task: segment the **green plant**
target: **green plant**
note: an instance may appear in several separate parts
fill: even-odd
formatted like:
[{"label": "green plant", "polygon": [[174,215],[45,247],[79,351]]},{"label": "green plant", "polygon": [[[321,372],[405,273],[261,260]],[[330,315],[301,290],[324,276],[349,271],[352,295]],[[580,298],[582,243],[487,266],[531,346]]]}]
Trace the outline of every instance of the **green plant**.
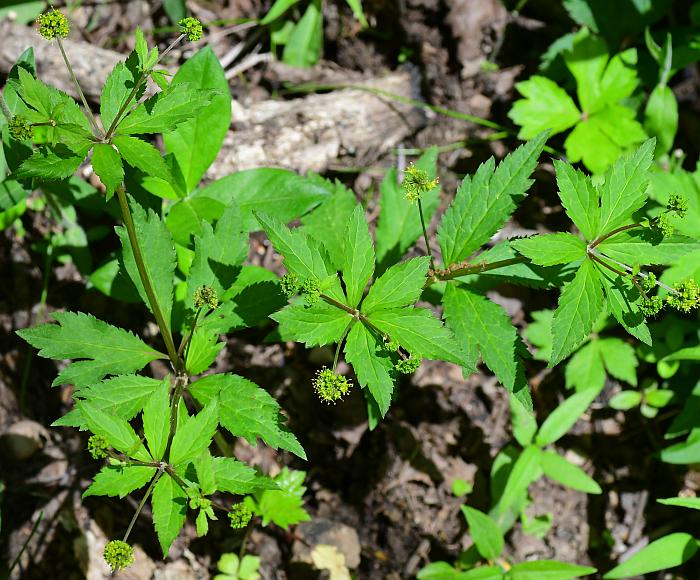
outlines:
[{"label": "green plant", "polygon": [[[300,8],[301,0],[276,0],[264,17],[260,21],[260,25],[269,27],[272,51],[277,52],[278,47],[283,47],[282,54],[282,61],[292,66],[303,67],[308,67],[313,65],[320,59],[323,46],[323,16],[321,0],[311,0],[305,3],[306,7],[300,17],[290,19],[290,12],[295,12]],[[360,23],[365,28],[368,24],[362,6],[361,0],[344,0]]]},{"label": "green plant", "polygon": [[257,580],[261,577],[258,571],[260,564],[260,558],[252,555],[246,555],[241,558],[235,554],[231,553],[227,553],[222,555],[217,564],[217,568],[221,573],[214,576],[214,580]]}]

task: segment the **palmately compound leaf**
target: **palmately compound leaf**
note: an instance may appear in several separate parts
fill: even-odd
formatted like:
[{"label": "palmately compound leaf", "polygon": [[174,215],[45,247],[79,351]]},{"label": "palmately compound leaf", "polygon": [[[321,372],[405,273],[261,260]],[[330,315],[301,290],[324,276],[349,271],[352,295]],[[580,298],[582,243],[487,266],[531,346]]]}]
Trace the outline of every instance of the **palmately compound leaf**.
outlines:
[{"label": "palmately compound leaf", "polygon": [[[315,240],[299,229],[290,229],[272,216],[256,213],[257,218],[268,237],[277,251],[284,256],[284,262],[287,270],[297,276],[301,280],[314,279],[321,282],[336,274],[329,264],[330,260],[324,248]],[[331,287],[323,291],[330,297],[343,303],[347,300],[337,277],[332,283]]]},{"label": "palmately compound leaf", "polygon": [[600,189],[601,202],[598,235],[608,233],[620,226],[628,224],[631,220],[632,214],[645,204],[648,196],[647,189],[649,181],[649,169],[653,161],[655,145],[655,139],[649,139],[633,152],[619,158],[605,174],[605,180]]},{"label": "palmately compound leaf", "polygon": [[233,458],[223,457],[214,457],[212,464],[217,490],[238,495],[248,494],[263,489],[278,489],[277,484],[269,478],[260,475],[252,468]]},{"label": "palmately compound leaf", "polygon": [[128,135],[165,133],[181,123],[195,117],[200,110],[209,104],[212,98],[217,92],[211,89],[201,90],[193,89],[187,82],[174,85],[170,85],[166,90],[162,91],[147,99],[123,119],[118,125],[117,134],[124,134]]},{"label": "palmately compound leaf", "polygon": [[558,307],[553,317],[552,326],[553,346],[549,365],[554,366],[570,354],[587,338],[603,307],[603,290],[598,272],[590,259],[586,259],[582,264],[573,280],[565,285],[559,299]]},{"label": "palmately compound leaf", "polygon": [[272,522],[284,529],[297,523],[311,519],[303,506],[303,495],[307,488],[303,486],[305,471],[292,471],[285,467],[274,479],[279,489],[273,490],[265,490],[257,494],[257,501],[253,501],[250,497],[246,498],[246,504],[253,508],[253,511],[261,517],[264,526]]},{"label": "palmately compound leaf", "polygon": [[464,350],[460,347],[451,331],[442,324],[429,310],[421,308],[402,308],[398,309],[379,310],[368,316],[369,321],[389,337],[390,341],[395,341],[408,351],[423,358],[448,361],[461,366],[467,364]]},{"label": "palmately compound leaf", "polygon": [[599,232],[600,212],[600,195],[598,191],[593,185],[590,178],[569,164],[560,160],[555,160],[554,163],[560,198],[567,214],[584,236],[586,240],[592,241]]},{"label": "palmately compound leaf", "polygon": [[56,312],[51,315],[60,324],[47,324],[32,328],[17,331],[18,335],[39,350],[39,356],[56,359],[88,359],[75,362],[66,367],[53,382],[54,386],[68,383],[72,383],[79,387],[95,383],[107,375],[115,375],[133,372],[140,369],[153,360],[167,358],[163,354],[156,351],[128,331],[115,327],[84,313]]},{"label": "palmately compound leaf", "polygon": [[516,89],[524,98],[515,102],[508,114],[509,118],[521,128],[518,134],[518,139],[529,139],[546,130],[551,130],[552,134],[560,133],[572,127],[579,121],[581,114],[573,100],[566,92],[554,82],[546,77],[532,76],[528,80],[516,83]]},{"label": "palmately compound leaf", "polygon": [[194,308],[194,293],[203,286],[212,288],[216,293],[220,297],[230,288],[239,272],[243,261],[248,253],[248,237],[243,227],[240,211],[235,202],[231,202],[218,220],[214,228],[206,222],[201,223],[203,234],[195,238],[195,252],[188,279],[186,305],[190,308]]},{"label": "palmately compound leaf", "polygon": [[382,416],[386,414],[391,403],[394,386],[394,365],[387,351],[377,338],[364,324],[356,323],[348,334],[344,350],[346,359],[352,366],[362,387],[366,387],[371,397],[376,403]]},{"label": "palmately compound leaf", "polygon": [[218,399],[214,398],[195,416],[189,416],[179,425],[172,442],[170,453],[170,461],[175,465],[182,465],[192,460],[208,448],[219,424],[219,408]]},{"label": "palmately compound leaf", "polygon": [[691,534],[677,532],[670,534],[652,542],[627,560],[606,573],[603,577],[607,580],[613,580],[638,576],[678,566],[692,558],[698,552],[698,542]]},{"label": "palmately compound leaf", "polygon": [[548,133],[542,133],[510,154],[496,167],[493,158],[481,165],[473,177],[467,176],[460,186],[453,202],[444,214],[438,230],[438,239],[445,264],[448,265],[459,262],[469,257],[493,236],[504,224],[526,193],[533,182],[530,178],[547,138]]},{"label": "palmately compound leaf", "polygon": [[279,405],[271,395],[250,381],[239,376],[230,374],[216,374],[199,379],[190,386],[189,391],[200,403],[206,405],[220,393],[219,410],[220,424],[235,436],[246,438],[251,444],[255,444],[259,437],[274,449],[283,448],[306,460],[306,454],[296,438],[284,425]]},{"label": "palmately compound leaf", "polygon": [[504,540],[503,535],[494,520],[482,512],[469,506],[463,505],[461,510],[468,523],[470,534],[481,556],[485,559],[493,561],[499,557],[504,547]]},{"label": "palmately compound leaf", "polygon": [[568,263],[583,259],[586,255],[586,243],[578,237],[571,234],[563,233],[542,234],[528,238],[511,241],[511,246],[530,259],[533,263],[543,266],[549,266]]},{"label": "palmately compound leaf", "polygon": [[348,312],[322,301],[317,302],[309,306],[300,301],[290,305],[271,315],[271,318],[279,323],[279,334],[282,341],[292,340],[304,343],[307,347],[320,346],[338,342],[353,319]]},{"label": "palmately compound leaf", "polygon": [[443,298],[444,314],[448,327],[453,331],[458,342],[467,354],[466,358],[470,366],[465,366],[465,372],[473,372],[480,352],[485,363],[509,391],[514,393],[525,406],[531,409],[532,403],[529,397],[522,361],[518,352],[521,343],[516,331],[503,308],[465,285],[448,284]]},{"label": "palmately compound leaf", "polygon": [[[152,210],[147,211],[131,198],[131,210],[136,234],[146,270],[156,296],[157,301],[166,323],[170,328],[173,299],[173,278],[176,265],[176,256],[175,247],[170,233],[165,224],[157,214]],[[126,228],[121,226],[114,229],[122,241],[122,256],[125,269],[144,303],[152,312],[151,305],[142,282]]]},{"label": "palmately compound leaf", "polygon": [[[378,273],[383,272],[389,265],[397,263],[422,234],[420,215],[416,206],[407,202],[395,169],[391,169],[387,173],[380,187],[380,214],[376,231],[376,248],[378,267]],[[438,151],[436,147],[431,147],[415,163],[415,167],[427,173],[430,180],[436,179],[437,173],[437,165]],[[426,223],[429,223],[438,207],[440,202],[440,186],[436,187],[420,196]]]},{"label": "palmately compound leaf", "polygon": [[374,271],[375,263],[375,255],[374,246],[369,233],[367,222],[363,208],[358,205],[351,216],[345,231],[345,241],[346,245],[341,265],[341,269],[348,299],[348,305],[354,308],[359,304],[366,286]]},{"label": "palmately compound leaf", "polygon": [[152,459],[139,437],[135,432],[132,426],[125,420],[106,413],[88,402],[84,401],[77,401],[76,406],[84,417],[88,427],[94,434],[106,439],[112,447],[128,456],[143,461],[151,461]]},{"label": "palmately compound leaf", "polygon": [[90,496],[107,496],[123,498],[130,493],[146,485],[155,476],[155,468],[146,466],[132,465],[114,466],[116,465],[109,465],[102,468],[95,477],[93,482],[83,494],[83,498]]},{"label": "palmately compound leaf", "polygon": [[188,500],[186,493],[175,480],[165,473],[155,485],[152,495],[152,515],[155,528],[164,557],[167,557],[170,546],[179,533],[185,522]]},{"label": "palmately compound leaf", "polygon": [[150,397],[144,406],[143,419],[144,434],[151,454],[156,461],[160,461],[164,456],[170,431],[170,415],[171,411],[170,402],[170,378],[165,378],[160,384]]},{"label": "palmately compound leaf", "polygon": [[362,305],[362,312],[369,315],[373,310],[398,308],[414,304],[420,297],[424,288],[430,261],[428,256],[411,259],[399,264],[391,266],[373,283]]}]

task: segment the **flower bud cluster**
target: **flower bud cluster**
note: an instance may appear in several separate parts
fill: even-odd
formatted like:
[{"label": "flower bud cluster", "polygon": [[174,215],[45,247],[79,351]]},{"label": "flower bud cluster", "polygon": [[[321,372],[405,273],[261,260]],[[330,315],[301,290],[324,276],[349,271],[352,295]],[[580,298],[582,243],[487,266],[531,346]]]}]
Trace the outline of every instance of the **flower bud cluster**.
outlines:
[{"label": "flower bud cluster", "polygon": [[246,527],[252,518],[252,511],[242,502],[231,505],[231,509],[228,515],[229,517],[231,527],[235,529],[241,529]]},{"label": "flower bud cluster", "polygon": [[34,133],[33,127],[29,123],[25,117],[21,115],[15,115],[8,124],[9,132],[12,138],[19,141],[26,141],[32,138]]},{"label": "flower bud cluster", "polygon": [[195,42],[201,39],[203,30],[201,23],[198,19],[191,17],[181,19],[178,23],[181,34],[185,35],[190,42]]},{"label": "flower bud cluster", "polygon": [[672,307],[682,312],[687,313],[694,309],[700,307],[700,288],[694,279],[690,279],[683,282],[674,284],[674,292],[667,295],[666,302]]},{"label": "flower bud cluster", "polygon": [[293,273],[289,272],[280,280],[280,287],[283,294],[289,298],[296,294],[300,291],[301,286],[301,282],[298,277]]},{"label": "flower bud cluster", "polygon": [[107,451],[110,447],[109,443],[106,439],[98,435],[94,435],[89,438],[88,443],[88,451],[93,459],[102,459],[107,457],[108,455]]},{"label": "flower bud cluster", "polygon": [[335,403],[343,398],[348,392],[352,383],[344,375],[337,374],[328,368],[324,367],[318,371],[316,376],[312,382],[314,389],[321,400],[327,403]]},{"label": "flower bud cluster", "polygon": [[412,355],[408,358],[399,360],[395,365],[395,369],[400,373],[405,374],[411,374],[417,371],[421,363],[421,359]]},{"label": "flower bud cluster", "polygon": [[39,33],[45,40],[51,40],[58,37],[61,38],[65,38],[68,36],[70,28],[68,20],[64,14],[52,8],[52,9],[39,15],[37,19],[37,22],[39,26]]},{"label": "flower bud cluster", "polygon": [[111,568],[113,572],[131,566],[134,562],[134,548],[125,542],[120,540],[112,540],[106,544],[103,554],[105,561]]},{"label": "flower bud cluster", "polygon": [[417,167],[413,163],[404,170],[404,178],[402,183],[402,187],[405,199],[411,203],[415,203],[420,199],[423,194],[428,192],[435,188],[439,182],[439,178],[429,179],[428,172]]},{"label": "flower bud cluster", "polygon": [[219,303],[218,297],[216,291],[212,288],[208,286],[201,286],[194,292],[193,299],[195,308],[207,307],[211,309],[214,309],[218,307]]}]

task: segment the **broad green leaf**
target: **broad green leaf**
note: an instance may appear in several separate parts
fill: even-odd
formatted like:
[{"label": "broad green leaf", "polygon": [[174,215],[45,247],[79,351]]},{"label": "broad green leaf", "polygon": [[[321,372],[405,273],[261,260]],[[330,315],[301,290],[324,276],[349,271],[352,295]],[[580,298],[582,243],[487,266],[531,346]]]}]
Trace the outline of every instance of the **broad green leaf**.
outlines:
[{"label": "broad green leaf", "polygon": [[[271,314],[280,310],[288,302],[280,289],[278,276],[272,272],[264,268],[256,266],[244,265],[240,271],[234,283],[222,296],[222,300],[231,302],[231,313],[225,319],[226,325],[221,332],[227,332],[233,329],[255,326],[265,322]],[[218,311],[213,315],[220,316],[222,312]]]},{"label": "broad green leaf", "polygon": [[593,240],[599,230],[600,210],[599,194],[589,178],[569,164],[555,159],[554,163],[560,199],[568,215],[587,240]]},{"label": "broad green leaf", "polygon": [[[527,388],[527,383],[518,350],[521,343],[516,331],[504,309],[484,296],[475,292],[465,285],[448,284],[443,298],[444,314],[448,327],[455,333],[455,337],[460,346],[467,354],[467,362],[476,362],[475,352],[479,352],[487,366],[491,369],[506,388],[515,394],[528,409],[532,407]],[[467,367],[467,371],[473,371],[473,367]]]},{"label": "broad green leaf", "polygon": [[[135,74],[136,68],[132,66],[127,62],[118,62],[108,76],[102,91],[100,98],[100,110],[101,122],[106,130],[110,128],[117,114],[135,85],[137,79]],[[145,82],[142,88],[136,95],[137,99],[142,95],[146,87]]]},{"label": "broad green leaf", "polygon": [[521,127],[518,135],[518,139],[531,139],[543,131],[550,130],[552,134],[560,133],[575,125],[578,121],[581,115],[573,100],[565,91],[550,79],[536,75],[516,84],[516,89],[525,98],[515,101],[508,114],[509,118],[517,125]]},{"label": "broad green leaf", "polygon": [[154,477],[156,470],[151,467],[134,465],[116,466],[109,465],[102,468],[95,477],[93,482],[82,495],[83,498],[91,496],[107,496],[123,498],[132,492],[144,486]]},{"label": "broad green leaf", "polygon": [[162,383],[162,381],[139,375],[121,375],[101,381],[80,389],[75,395],[89,402],[105,412],[127,420],[132,419],[142,410],[146,402]]},{"label": "broad green leaf", "polygon": [[596,101],[588,108],[588,112],[592,112],[611,103],[617,103],[631,97],[640,82],[637,76],[637,63],[638,59],[636,49],[631,48],[617,54],[610,59],[600,80],[599,91]]},{"label": "broad green leaf", "polygon": [[374,271],[375,261],[374,245],[370,236],[366,218],[363,208],[357,205],[345,229],[345,237],[346,245],[341,269],[348,299],[348,306],[357,307],[362,297],[365,288]]},{"label": "broad green leaf", "polygon": [[404,308],[377,311],[368,316],[369,321],[408,351],[423,358],[452,362],[461,366],[465,364],[465,353],[459,345],[451,331],[444,326],[429,310],[420,308]]},{"label": "broad green leaf", "polygon": [[226,208],[213,229],[209,223],[202,223],[203,234],[196,238],[194,258],[189,271],[186,303],[187,307],[192,308],[194,304],[193,297],[198,288],[205,286],[213,288],[220,297],[229,289],[238,273],[239,267],[248,254],[248,237],[243,228],[239,208],[234,202]]},{"label": "broad green leaf", "polygon": [[124,135],[120,135],[113,138],[113,142],[126,163],[148,175],[164,180],[168,182],[173,179],[169,168],[157,149],[153,145],[135,137]]},{"label": "broad green leaf", "polygon": [[109,414],[86,401],[77,401],[76,406],[84,418],[88,427],[94,434],[102,437],[108,441],[112,447],[128,456],[144,461],[152,460],[141,440],[127,421]]},{"label": "broad green leaf", "polygon": [[150,397],[144,407],[143,414],[143,422],[144,434],[151,454],[156,461],[162,460],[164,456],[170,431],[170,416],[171,412],[170,401],[170,378],[165,378],[160,384]]},{"label": "broad green leaf", "polygon": [[110,325],[87,314],[67,312],[56,312],[51,315],[59,324],[47,324],[32,328],[17,331],[18,335],[39,350],[39,356],[56,359],[88,359],[78,362],[74,362],[65,368],[53,382],[54,386],[71,382],[79,387],[94,383],[108,375],[126,374],[140,369],[153,360],[167,357],[148,346],[130,332]]},{"label": "broad green leaf", "polygon": [[188,193],[194,190],[202,177],[216,157],[229,128],[231,117],[231,98],[229,86],[222,67],[212,49],[208,46],[197,52],[180,67],[172,80],[172,85],[187,83],[190,88],[201,89],[216,89],[217,93],[213,95],[209,104],[198,110],[196,116],[164,135],[166,151],[173,153],[184,177]]},{"label": "broad green leaf", "polygon": [[647,192],[649,168],[652,164],[655,145],[655,139],[649,139],[635,151],[618,159],[606,173],[604,184],[600,187],[601,205],[600,210],[601,214],[598,235],[604,234],[630,222],[633,213],[642,207],[647,200]]},{"label": "broad green leaf", "polygon": [[600,81],[608,61],[608,50],[604,42],[601,38],[591,35],[588,30],[583,29],[575,36],[571,51],[565,51],[563,55],[566,65],[576,80],[578,100],[584,112],[594,113],[599,107],[595,107],[600,94]]},{"label": "broad green leaf", "polygon": [[282,341],[292,340],[304,343],[307,347],[320,346],[338,342],[353,319],[349,313],[321,300],[309,306],[305,305],[302,301],[289,305],[270,316],[280,324],[279,334]]},{"label": "broad green leaf", "polygon": [[526,447],[532,443],[537,430],[537,424],[534,416],[532,410],[527,408],[521,403],[519,399],[514,396],[509,397],[510,404],[512,432],[516,440],[521,446]]},{"label": "broad green leaf", "polygon": [[649,136],[657,138],[655,153],[658,156],[669,152],[672,148],[678,127],[678,103],[672,90],[667,86],[659,84],[652,90],[644,112],[644,129]]},{"label": "broad green leaf", "polygon": [[534,356],[535,359],[548,361],[551,355],[552,341],[551,329],[552,319],[554,314],[554,310],[541,310],[530,313],[534,321],[529,323],[523,332],[523,336],[538,349]]},{"label": "broad green leaf", "polygon": [[346,359],[352,366],[362,387],[366,387],[377,405],[382,417],[385,416],[390,406],[394,387],[393,364],[387,351],[370,330],[360,323],[356,323],[348,334],[344,349]]},{"label": "broad green leaf", "polygon": [[687,561],[695,555],[698,550],[698,541],[688,533],[673,533],[652,542],[643,549],[632,556],[627,560],[606,573],[602,578],[613,580],[643,575],[649,573],[676,567]]},{"label": "broad green leaf", "polygon": [[511,246],[530,259],[533,263],[543,266],[549,266],[568,263],[583,259],[586,255],[586,243],[578,237],[568,233],[554,233],[538,235],[533,237],[511,241]]},{"label": "broad green leaf", "polygon": [[175,465],[181,465],[192,460],[208,448],[215,433],[219,422],[219,406],[215,398],[205,405],[203,409],[195,416],[189,416],[178,428],[172,442],[169,458],[170,462]]},{"label": "broad green leaf", "polygon": [[369,315],[374,311],[395,308],[412,305],[419,299],[425,286],[430,260],[427,256],[412,259],[390,267],[372,284],[367,296],[362,303],[362,312]]},{"label": "broad green leaf", "polygon": [[548,477],[568,487],[590,494],[598,494],[602,493],[600,486],[578,466],[574,465],[553,451],[543,451],[540,457],[540,465],[544,474]]},{"label": "broad green leaf", "polygon": [[640,123],[636,120],[634,110],[622,105],[610,105],[577,124],[565,141],[565,149],[570,162],[582,161],[588,169],[597,174],[603,173],[607,169],[616,161],[625,150],[644,141],[647,136]]},{"label": "broad green leaf", "polygon": [[88,151],[86,148],[83,155],[78,155],[63,145],[59,144],[51,148],[44,146],[37,147],[29,157],[22,162],[16,171],[12,172],[11,177],[17,180],[29,178],[36,178],[49,181],[65,179],[73,175],[83,161]]},{"label": "broad green leaf", "polygon": [[[254,505],[254,511],[262,517],[262,522],[264,526],[272,522],[284,529],[290,526],[303,521],[310,521],[310,517],[303,507],[303,495],[306,489],[303,485],[305,471],[292,471],[285,467],[274,479],[279,489],[275,490],[265,490],[260,494],[259,499]],[[245,503],[249,504],[250,496]]]},{"label": "broad green leaf", "polygon": [[696,497],[675,497],[673,498],[657,499],[657,502],[661,504],[700,510],[700,498]]},{"label": "broad green leaf", "polygon": [[[329,258],[324,249],[314,240],[298,229],[291,230],[274,217],[263,214],[256,214],[259,221],[276,250],[284,256],[284,262],[287,270],[298,276],[302,280],[315,279],[321,282],[335,274],[329,264]],[[345,297],[339,281],[335,279],[331,287],[325,291],[330,297],[344,303]]]},{"label": "broad green leaf", "polygon": [[517,459],[509,475],[501,496],[495,508],[495,512],[500,516],[505,516],[508,512],[521,504],[521,500],[525,495],[530,484],[540,476],[541,470],[539,463],[539,459],[541,452],[536,446],[529,446],[523,450]]},{"label": "broad green leaf", "polygon": [[[220,351],[224,348],[225,343],[218,340],[220,333],[218,329],[208,329],[198,325],[191,338],[186,350],[185,364],[187,372],[191,375],[197,375],[205,371],[212,365]],[[224,308],[231,305],[226,305],[213,313],[215,316]]]},{"label": "broad green leaf", "polygon": [[566,388],[574,388],[578,391],[591,390],[598,392],[602,390],[605,384],[606,377],[605,368],[598,340],[594,340],[580,348],[571,358],[567,364],[565,370]]},{"label": "broad green leaf", "polygon": [[592,389],[588,389],[577,393],[568,398],[555,409],[545,420],[540,427],[535,440],[536,444],[543,447],[554,443],[566,433],[586,411],[598,394],[598,392]]},{"label": "broad green leaf", "polygon": [[636,386],[637,382],[636,370],[638,363],[634,348],[628,343],[616,338],[606,338],[598,341],[600,351],[608,373],[615,378]]},{"label": "broad green leaf", "polygon": [[504,540],[501,532],[497,525],[489,516],[474,508],[464,505],[461,510],[468,523],[470,536],[471,536],[480,554],[484,559],[493,561],[499,557],[504,547]]},{"label": "broad green leaf", "polygon": [[[174,206],[169,215],[174,221],[172,228],[178,242],[186,244],[190,234],[199,232],[201,219],[217,219],[232,199],[239,205],[245,229],[249,231],[261,230],[260,225],[253,212],[264,213],[274,217],[283,223],[287,223],[301,216],[326,199],[335,188],[329,182],[317,177],[304,177],[288,170],[273,168],[259,168],[236,172],[217,180],[198,190]],[[206,213],[209,205],[222,204],[213,212]],[[180,237],[184,233],[185,242],[181,242],[176,229],[181,230]],[[193,213],[202,217],[194,219]]]},{"label": "broad green leaf", "polygon": [[459,262],[469,257],[492,237],[503,225],[525,195],[532,183],[530,176],[537,164],[538,159],[546,141],[547,133],[542,133],[529,142],[519,147],[505,158],[496,169],[493,158],[482,164],[473,177],[467,176],[460,186],[453,202],[444,214],[438,230],[438,237],[445,265]]},{"label": "broad green leaf", "polygon": [[241,495],[251,493],[261,489],[276,489],[277,485],[270,479],[260,475],[252,468],[233,458],[219,457],[213,458],[213,467],[217,490],[230,493],[237,495]]},{"label": "broad green leaf", "polygon": [[279,405],[271,395],[253,383],[237,375],[225,374],[216,374],[202,378],[191,385],[188,391],[202,404],[207,405],[220,392],[219,416],[221,425],[235,436],[247,439],[251,444],[255,444],[258,436],[274,449],[283,448],[306,460],[305,452],[295,437],[284,425]]},{"label": "broad green leaf", "polygon": [[[135,230],[147,275],[155,293],[157,301],[166,323],[170,328],[173,299],[173,278],[176,265],[176,258],[175,249],[171,235],[165,224],[151,208],[147,211],[131,198],[130,203]],[[124,266],[145,305],[153,312],[151,305],[142,282],[127,231],[123,225],[115,229],[122,242],[122,255]]]},{"label": "broad green leaf", "polygon": [[283,51],[282,59],[284,63],[293,66],[305,68],[314,65],[319,59],[322,51],[323,31],[323,16],[321,8],[321,0],[311,0],[304,14],[292,31]]},{"label": "broad green leaf", "polygon": [[595,568],[576,565],[568,563],[549,560],[541,560],[516,564],[509,570],[507,578],[510,580],[571,580],[575,578],[584,577],[593,574],[597,571]]},{"label": "broad green leaf", "polygon": [[[422,234],[422,229],[419,212],[417,206],[408,202],[405,198],[395,169],[390,169],[386,174],[380,186],[380,213],[376,233],[376,250],[379,273],[383,272],[388,266],[398,262]],[[440,203],[440,187],[438,186],[430,191],[423,194],[421,200],[426,224],[429,224]],[[438,151],[436,147],[431,147],[415,163],[416,167],[428,173],[428,178],[432,180],[437,176],[437,163]]]},{"label": "broad green leaf", "polygon": [[663,449],[660,453],[660,457],[663,462],[676,465],[687,465],[700,462],[700,429],[693,427],[688,437],[685,441],[672,445]]},{"label": "broad green leaf", "polygon": [[164,558],[168,556],[170,546],[179,533],[185,522],[188,502],[187,493],[169,476],[165,473],[155,485],[152,496],[152,517]]},{"label": "broad green leaf", "polygon": [[92,164],[94,170],[107,190],[108,197],[112,195],[117,187],[121,185],[124,179],[124,170],[119,153],[115,150],[111,144],[97,143],[93,147]]},{"label": "broad green leaf", "polygon": [[603,307],[603,293],[598,273],[591,260],[587,259],[582,264],[573,280],[565,285],[559,299],[558,307],[552,321],[553,346],[549,366],[554,366],[574,351],[588,336]]},{"label": "broad green leaf", "polygon": [[201,90],[193,88],[187,83],[175,84],[147,99],[123,119],[118,126],[117,133],[127,135],[164,133],[170,131],[178,125],[196,116],[203,108],[207,106],[218,92],[209,89]]},{"label": "broad green leaf", "polygon": [[700,242],[692,238],[677,234],[661,237],[656,237],[655,233],[647,229],[635,229],[621,232],[609,238],[596,247],[601,253],[613,259],[632,265],[638,264],[651,265],[669,265],[677,262],[692,252],[700,250]]},{"label": "broad green leaf", "polygon": [[333,266],[339,271],[345,259],[346,249],[346,243],[345,232],[347,224],[358,204],[353,192],[343,186],[340,182],[336,181],[332,186],[332,194],[327,197],[318,208],[302,217],[303,231],[323,245],[329,253]]},{"label": "broad green leaf", "polygon": [[642,298],[639,292],[630,281],[617,275],[611,276],[611,272],[599,265],[599,277],[603,284],[608,308],[617,321],[624,327],[626,331],[646,344],[651,346],[652,342],[651,335],[644,316],[638,308]]},{"label": "broad green leaf", "polygon": [[270,9],[260,21],[260,24],[264,26],[269,24],[281,16],[301,0],[276,0]]},{"label": "broad green leaf", "polygon": [[617,410],[628,410],[637,406],[642,402],[642,394],[638,391],[629,391],[625,390],[612,397],[609,402],[610,407]]}]

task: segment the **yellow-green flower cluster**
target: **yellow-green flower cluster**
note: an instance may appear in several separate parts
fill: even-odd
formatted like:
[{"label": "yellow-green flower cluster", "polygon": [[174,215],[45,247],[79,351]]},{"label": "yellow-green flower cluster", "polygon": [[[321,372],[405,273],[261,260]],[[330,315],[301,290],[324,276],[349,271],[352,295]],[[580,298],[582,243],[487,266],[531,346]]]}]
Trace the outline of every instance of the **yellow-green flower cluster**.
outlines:
[{"label": "yellow-green flower cluster", "polygon": [[689,206],[688,204],[688,200],[679,194],[671,194],[668,201],[667,206],[667,211],[673,212],[677,215],[682,218],[686,215]]},{"label": "yellow-green flower cluster", "polygon": [[430,180],[428,172],[417,167],[413,163],[404,170],[404,178],[402,183],[402,187],[405,199],[412,203],[416,203],[421,197],[425,193],[429,192],[438,185],[439,179],[437,178]]},{"label": "yellow-green flower cluster", "polygon": [[674,284],[674,292],[667,295],[666,302],[672,307],[680,311],[687,313],[694,309],[700,307],[700,288],[694,279],[690,279],[683,282]]},{"label": "yellow-green flower cluster", "polygon": [[24,116],[20,115],[13,116],[8,125],[10,136],[14,139],[20,141],[25,141],[31,139],[34,133],[33,128]]},{"label": "yellow-green flower cluster", "polygon": [[301,287],[301,283],[298,277],[294,273],[289,272],[281,279],[280,284],[280,288],[283,294],[289,298],[298,293]]},{"label": "yellow-green flower cluster", "polygon": [[211,309],[214,309],[218,307],[219,303],[218,297],[216,291],[212,288],[208,286],[201,286],[195,290],[193,297],[194,306],[197,308],[207,307]]},{"label": "yellow-green flower cluster", "polygon": [[181,34],[185,35],[189,41],[194,42],[201,39],[203,30],[201,23],[198,19],[191,17],[183,18],[178,22]]},{"label": "yellow-green flower cluster", "polygon": [[335,403],[343,398],[348,392],[352,383],[344,376],[336,373],[325,367],[318,371],[316,376],[312,382],[314,389],[321,400],[327,403]]},{"label": "yellow-green flower cluster", "polygon": [[304,296],[306,304],[311,305],[317,302],[320,298],[321,291],[319,281],[314,278],[310,278],[305,280],[301,286],[301,292]]},{"label": "yellow-green flower cluster", "polygon": [[231,509],[228,515],[229,517],[231,527],[235,529],[241,529],[247,526],[252,517],[252,512],[244,503],[240,502],[231,506]]},{"label": "yellow-green flower cluster", "polygon": [[104,550],[103,555],[106,562],[111,568],[113,572],[131,566],[134,562],[134,548],[125,542],[120,540],[114,540],[107,543]]},{"label": "yellow-green flower cluster", "polygon": [[108,455],[107,451],[110,447],[109,443],[106,439],[98,435],[94,435],[89,438],[88,443],[88,450],[93,459],[102,459],[107,457]]},{"label": "yellow-green flower cluster", "polygon": [[37,21],[39,28],[39,33],[45,40],[51,40],[58,37],[61,38],[67,38],[70,28],[68,20],[64,14],[52,8],[52,9],[38,16]]},{"label": "yellow-green flower cluster", "polygon": [[421,359],[412,355],[412,356],[406,359],[402,359],[398,361],[395,365],[395,369],[399,372],[403,374],[411,374],[415,372],[419,368],[421,363]]}]

